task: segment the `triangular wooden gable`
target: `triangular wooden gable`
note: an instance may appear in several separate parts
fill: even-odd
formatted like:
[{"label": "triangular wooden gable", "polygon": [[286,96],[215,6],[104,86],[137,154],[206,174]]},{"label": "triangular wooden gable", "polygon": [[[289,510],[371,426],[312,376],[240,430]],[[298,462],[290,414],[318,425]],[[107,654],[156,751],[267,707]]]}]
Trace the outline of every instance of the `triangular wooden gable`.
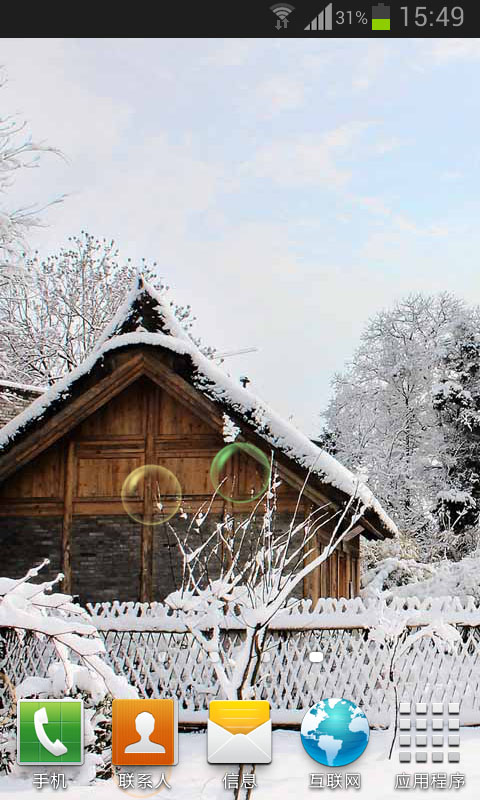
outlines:
[{"label": "triangular wooden gable", "polygon": [[[254,444],[269,455],[273,452],[280,475],[293,488],[300,490],[316,505],[330,504],[335,508],[342,507],[356,489],[355,478],[307,439],[273,415],[269,416],[266,426],[256,418],[252,405],[257,400],[247,391],[234,388],[226,375],[211,369],[211,363],[200,354],[164,299],[140,278],[102,336],[95,351],[70,377],[59,381],[51,391],[34,403],[13,427],[6,426],[0,433],[0,482],[70,433],[75,427],[111,401],[135,381],[145,376],[172,395],[181,407],[189,408],[220,436],[222,432],[224,412],[228,414],[241,430],[241,438]],[[371,494],[363,487],[360,494],[367,499],[361,526],[367,535],[379,538],[392,535],[395,529]],[[291,457],[299,442],[307,462],[325,464],[327,471],[333,469],[333,480],[317,468],[308,472],[299,459]],[[280,439],[287,437],[294,443],[278,448],[270,429],[273,424],[280,432]],[[265,406],[259,406],[260,414],[269,413]],[[343,482],[348,489],[335,488]],[[198,369],[201,377],[200,389],[198,383]]]},{"label": "triangular wooden gable", "polygon": [[[211,434],[210,456],[223,446],[223,411],[180,376],[174,373],[159,357],[159,353],[150,348],[148,352],[141,348],[133,347],[120,354],[116,352],[114,358],[116,364],[105,376],[84,387],[83,392],[67,399],[62,406],[45,421],[41,421],[8,452],[0,458],[0,480],[4,481],[23,467],[37,459],[59,441],[69,436],[91,420],[97,418],[96,425],[101,425],[101,411],[105,410],[131,386],[143,378],[149,379],[170,397],[179,410],[179,419],[189,415],[200,421]],[[285,463],[277,463],[277,468],[282,479],[296,491],[302,487],[304,477]],[[255,444],[270,456],[271,448],[242,422],[242,439]],[[319,505],[331,502],[325,494],[307,486],[306,496]],[[181,425],[175,437],[177,453],[181,450]]]}]

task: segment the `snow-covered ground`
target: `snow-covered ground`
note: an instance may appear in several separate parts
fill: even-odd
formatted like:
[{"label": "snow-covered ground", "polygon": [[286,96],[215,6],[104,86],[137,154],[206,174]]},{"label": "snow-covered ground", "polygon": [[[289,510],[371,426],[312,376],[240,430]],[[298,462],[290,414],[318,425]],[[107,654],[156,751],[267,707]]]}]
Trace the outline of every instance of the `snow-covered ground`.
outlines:
[{"label": "snow-covered ground", "polygon": [[[328,770],[310,759],[303,749],[298,731],[274,731],[272,764],[257,766],[257,786],[252,797],[261,800],[282,800],[286,798],[313,798],[317,793],[321,797],[330,796],[335,800],[363,797],[369,800],[397,800],[403,796],[402,791],[394,788],[396,774],[434,773],[465,774],[465,787],[458,789],[410,789],[411,793],[429,798],[457,797],[472,800],[480,797],[480,728],[461,728],[460,764],[425,764],[400,765],[396,757],[388,761],[388,751],[391,739],[388,732],[372,731],[369,744],[361,758],[347,767]],[[225,790],[222,779],[232,768],[221,765],[209,765],[206,760],[206,734],[180,734],[179,749],[179,765],[171,769],[170,783],[172,790],[164,789],[154,796],[182,800],[225,800],[233,795],[232,791]],[[119,800],[123,797],[148,796],[120,790],[112,781],[100,781],[92,786],[71,786],[66,792],[47,789],[35,790],[30,781],[0,777],[0,797],[16,797],[20,800],[36,800],[63,797],[67,800]],[[361,789],[329,789],[317,790],[309,787],[311,772],[320,773],[359,773],[361,777]]]}]

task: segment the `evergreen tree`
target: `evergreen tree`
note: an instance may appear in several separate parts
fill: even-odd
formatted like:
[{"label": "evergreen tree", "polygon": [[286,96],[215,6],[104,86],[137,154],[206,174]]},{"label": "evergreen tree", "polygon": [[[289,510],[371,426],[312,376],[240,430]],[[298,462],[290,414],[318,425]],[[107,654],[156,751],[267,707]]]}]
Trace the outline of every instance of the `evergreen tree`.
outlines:
[{"label": "evergreen tree", "polygon": [[468,532],[477,530],[480,507],[480,313],[474,308],[469,315],[452,327],[451,334],[445,339],[441,356],[441,378],[432,388],[433,407],[437,413],[444,443],[443,459],[446,478],[445,487],[438,492],[435,510],[442,529],[449,532],[458,540],[461,533],[459,551],[464,552],[470,543]]}]

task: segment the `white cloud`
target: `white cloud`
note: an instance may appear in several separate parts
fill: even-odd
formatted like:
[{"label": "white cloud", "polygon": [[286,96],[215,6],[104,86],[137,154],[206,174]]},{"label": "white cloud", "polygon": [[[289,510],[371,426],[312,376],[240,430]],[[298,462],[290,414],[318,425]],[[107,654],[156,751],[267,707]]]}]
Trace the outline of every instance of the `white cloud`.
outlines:
[{"label": "white cloud", "polygon": [[[129,150],[128,160],[118,162],[114,160],[99,166],[95,182],[90,182],[70,197],[60,209],[55,209],[55,227],[57,238],[61,230],[65,236],[83,227],[115,238],[131,256],[139,258],[138,243],[158,242],[160,251],[162,242],[169,239],[174,242],[189,235],[188,227],[193,216],[205,212],[214,205],[225,184],[225,176],[219,167],[195,155],[192,144],[188,142],[171,142],[166,134],[159,135],[142,142]],[[49,241],[51,233],[47,228],[38,238]]]},{"label": "white cloud", "polygon": [[259,178],[268,179],[277,184],[285,186],[325,185],[335,188],[343,187],[350,181],[351,172],[337,163],[337,159],[352,149],[363,133],[372,123],[353,121],[342,125],[318,137],[304,136],[290,140],[276,141],[259,149],[252,160],[243,165],[241,173]]},{"label": "white cloud", "polygon": [[[394,273],[399,268],[408,271],[410,281],[420,289],[425,290],[426,276],[430,276],[436,283],[447,280],[441,266],[449,259],[445,249],[458,239],[461,232],[454,226],[442,221],[433,222],[422,226],[404,215],[393,213],[380,229],[372,230],[369,234],[359,253],[360,257],[367,262],[385,262]],[[418,264],[418,269],[411,268],[413,264]],[[402,291],[407,292],[407,286]],[[432,292],[436,290],[432,285]]]},{"label": "white cloud", "polygon": [[383,155],[399,148],[407,144],[407,140],[401,137],[395,136],[391,136],[379,140],[373,147],[373,152],[379,155]]},{"label": "white cloud", "polygon": [[[311,75],[320,72],[323,76],[327,77],[334,61],[341,55],[342,50],[333,47],[333,40],[329,40],[332,44],[328,51],[324,50],[315,52],[307,53],[303,55],[298,54],[298,61],[299,65],[307,74]],[[301,41],[303,45],[309,40],[303,39]]]},{"label": "white cloud", "polygon": [[386,61],[390,51],[390,47],[387,43],[378,40],[368,43],[366,53],[358,62],[355,67],[352,83],[354,88],[360,90],[364,90],[369,89],[378,77],[384,77]]},{"label": "white cloud", "polygon": [[351,174],[348,170],[340,168],[336,164],[330,147],[323,143],[316,143],[313,139],[305,139],[294,141],[276,142],[259,150],[252,161],[245,166],[245,174],[250,174],[257,178],[270,180],[278,185],[289,186],[299,186],[325,184],[337,188],[345,185],[350,180]]},{"label": "white cloud", "polygon": [[430,53],[436,62],[445,62],[461,60],[476,60],[480,59],[480,38],[446,38],[444,39],[438,39],[434,40],[430,49]]},{"label": "white cloud", "polygon": [[255,52],[259,50],[263,50],[263,46],[260,40],[256,39],[240,38],[230,38],[222,40],[213,40],[217,46],[214,50],[204,57],[204,63],[219,67],[231,67],[244,66]]},{"label": "white cloud", "polygon": [[362,133],[373,125],[372,121],[351,121],[341,125],[324,135],[323,140],[328,147],[335,148],[350,148],[356,141]]},{"label": "white cloud", "polygon": [[296,79],[286,75],[279,74],[259,84],[257,91],[257,97],[260,107],[264,114],[269,115],[280,112],[295,109],[303,105],[305,101],[306,93],[305,81],[300,79]]},{"label": "white cloud", "polygon": [[447,170],[440,175],[441,180],[446,181],[454,182],[459,180],[464,177],[464,173],[458,170]]},{"label": "white cloud", "polygon": [[85,64],[86,54],[75,40],[41,40],[33,39],[28,40],[28,59],[15,39],[2,41],[2,63],[6,64],[8,83],[2,91],[2,107],[31,121],[29,125],[35,140],[46,140],[49,144],[62,150],[66,158],[73,160],[77,157],[99,159],[109,156],[120,139],[131,117],[133,109],[127,99],[120,100],[100,91],[95,83],[90,82],[90,64]]},{"label": "white cloud", "polygon": [[392,211],[385,199],[379,196],[355,196],[351,199],[361,207],[365,208],[375,214],[382,216],[391,216]]},{"label": "white cloud", "polygon": [[392,218],[392,222],[394,227],[399,231],[413,233],[419,233],[422,231],[419,227],[414,221],[402,214],[395,214]]}]

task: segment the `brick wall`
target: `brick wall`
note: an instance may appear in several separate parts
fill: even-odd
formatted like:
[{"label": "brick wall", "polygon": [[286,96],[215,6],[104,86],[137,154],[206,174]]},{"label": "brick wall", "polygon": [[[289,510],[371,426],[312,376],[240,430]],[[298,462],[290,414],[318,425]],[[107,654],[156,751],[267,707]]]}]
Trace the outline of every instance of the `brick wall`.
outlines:
[{"label": "brick wall", "polygon": [[[153,527],[153,580],[154,600],[161,601],[170,593],[179,587],[182,577],[182,564],[175,538],[166,524]],[[175,528],[180,536],[184,535],[186,527],[185,520],[179,520],[179,525],[175,519]]]},{"label": "brick wall", "polygon": [[62,521],[57,517],[33,517],[29,518],[15,517],[1,517],[0,522],[0,572],[3,577],[22,578],[30,568],[37,565],[45,558],[49,558],[51,563],[39,574],[37,582],[53,579],[60,572],[61,554],[61,535]]},{"label": "brick wall", "polygon": [[141,526],[125,516],[97,517],[74,517],[72,529],[72,592],[79,595],[81,603],[92,602],[99,602],[116,599],[126,601],[139,599],[140,550]]},{"label": "brick wall", "polygon": [[[128,517],[113,516],[109,517],[75,517],[72,532],[72,592],[80,597],[80,602],[99,602],[117,599],[123,601],[139,601],[141,526]],[[38,565],[44,558],[49,558],[51,563],[38,575],[37,582],[53,579],[61,569],[61,550],[62,520],[58,517],[2,517],[0,521],[0,575],[19,579],[33,566]],[[182,572],[181,563],[173,538],[167,539],[165,526],[154,526],[154,576],[155,600],[161,600],[177,586]]]},{"label": "brick wall", "polygon": [[[139,599],[141,526],[128,517],[112,516],[108,517],[75,517],[73,526],[72,541],[73,592],[79,595],[81,602],[101,602],[115,599],[126,601]],[[171,592],[179,587],[182,575],[182,564],[175,538],[167,525],[153,526],[153,574],[154,600],[161,601]],[[215,517],[210,517],[201,525],[200,534],[192,534],[191,542],[197,546],[211,535],[216,524]],[[191,520],[175,519],[174,526],[181,539],[185,535]],[[276,521],[277,530],[290,523],[290,514],[278,514]],[[213,558],[210,564],[210,578],[218,576],[218,561]],[[301,597],[304,586],[300,585],[295,595]],[[245,545],[245,557],[249,547]],[[261,524],[261,514],[257,522]],[[298,546],[298,540],[292,546]]]},{"label": "brick wall", "polygon": [[[167,526],[154,526],[154,564],[153,583],[155,595],[154,600],[163,600],[165,596],[176,589],[180,584],[182,576],[182,562],[180,558],[175,538]],[[220,517],[209,516],[201,526],[199,534],[192,533],[190,537],[190,545],[197,547],[211,536]],[[242,549],[242,557],[244,561],[252,557],[251,548],[258,542],[257,533],[261,530],[262,518],[261,512],[254,520],[250,529],[250,536],[245,537],[245,541]],[[277,513],[275,520],[275,529],[277,533],[282,529],[286,529],[291,521],[291,512]],[[192,520],[176,519],[171,522],[181,539],[185,536]],[[209,565],[209,576],[212,580],[218,577],[220,565],[218,558],[211,558]],[[301,532],[292,539],[291,549],[296,550],[301,543],[303,534]],[[299,598],[303,596],[303,584],[300,583],[293,595]]]},{"label": "brick wall", "polygon": [[[141,525],[124,516],[74,517],[72,536],[72,592],[80,597],[80,603],[116,600],[125,601],[139,601]],[[48,557],[52,563],[39,576],[38,581],[52,578],[61,570],[61,532],[62,522],[60,518],[34,517],[29,518],[7,517],[0,521],[0,574],[16,578],[22,577],[28,569]],[[154,600],[160,601],[180,585],[182,565],[174,537],[168,527],[160,525],[153,528],[153,541],[154,553],[153,574]],[[200,534],[194,534],[192,540],[197,546],[212,533],[216,520],[212,517],[207,519],[201,527]],[[277,514],[275,526],[278,531],[289,525],[291,514]],[[176,519],[175,527],[180,536],[184,535],[191,520]],[[215,578],[218,573],[218,562],[213,559],[210,563],[210,577]],[[245,543],[243,556],[247,558],[252,539]],[[300,598],[304,592],[301,583],[294,594]],[[299,544],[300,534],[292,544],[295,549]],[[255,523],[261,526],[261,514]]]}]

